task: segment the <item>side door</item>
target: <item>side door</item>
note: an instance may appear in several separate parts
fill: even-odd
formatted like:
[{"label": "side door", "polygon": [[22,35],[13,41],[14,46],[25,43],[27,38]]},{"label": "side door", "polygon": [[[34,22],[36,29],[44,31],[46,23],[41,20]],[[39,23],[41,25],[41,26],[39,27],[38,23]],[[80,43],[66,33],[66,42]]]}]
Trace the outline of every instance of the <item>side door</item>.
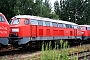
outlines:
[{"label": "side door", "polygon": [[38,21],[33,19],[30,20],[31,34],[31,37],[36,37],[37,35],[37,29]]},{"label": "side door", "polygon": [[31,25],[31,35],[32,37],[36,37],[37,35],[37,25]]},{"label": "side door", "polygon": [[74,25],[74,35],[76,39],[77,37],[77,30],[78,30],[76,25]]}]

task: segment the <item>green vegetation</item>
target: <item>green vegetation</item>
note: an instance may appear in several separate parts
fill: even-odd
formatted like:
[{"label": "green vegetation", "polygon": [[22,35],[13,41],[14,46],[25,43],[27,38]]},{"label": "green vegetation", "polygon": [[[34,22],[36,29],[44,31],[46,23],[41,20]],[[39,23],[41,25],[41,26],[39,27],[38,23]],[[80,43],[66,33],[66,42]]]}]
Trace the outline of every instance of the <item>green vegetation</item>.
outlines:
[{"label": "green vegetation", "polygon": [[[42,48],[41,56],[40,60],[78,60],[78,53],[77,55],[73,54],[75,53],[75,49],[74,48],[71,50],[68,45],[68,44],[67,40],[66,42],[63,42],[61,39],[60,42],[60,49],[58,49],[58,45],[55,44],[55,48],[52,48],[51,46],[51,42],[48,44],[50,45],[46,44],[46,48],[45,48],[43,43]],[[84,60],[86,59],[86,55],[84,53]],[[70,53],[70,49],[72,52],[73,53]],[[69,54],[72,54],[70,57]]]},{"label": "green vegetation", "polygon": [[[52,45],[51,42],[42,45],[42,51],[31,56],[28,56],[28,55],[27,56],[25,55],[26,57],[21,56],[21,57],[18,57],[16,56],[14,57],[12,56],[12,57],[3,57],[3,58],[1,58],[1,60],[78,60],[78,57],[79,55],[78,55],[78,52],[83,52],[88,50],[90,50],[90,45],[87,45],[87,46],[82,46],[82,45],[76,47],[72,47],[71,48],[68,46],[68,42],[67,41],[65,42],[62,41],[62,40],[60,40],[60,46],[55,43],[55,46],[53,47],[51,46]],[[86,53],[83,53],[84,56],[84,60],[86,60]],[[77,53],[76,55],[75,53]],[[23,55],[24,55],[24,54]],[[12,57],[13,57],[13,58]]]},{"label": "green vegetation", "polygon": [[[62,40],[60,40],[60,46],[55,43],[55,47],[50,46],[52,45],[51,42],[50,42],[44,45],[44,44],[42,45],[42,51],[39,54],[36,54],[32,56],[23,57],[23,56],[22,57],[17,57],[16,55],[15,57],[12,58],[10,57],[10,58],[9,57],[2,57],[2,58],[0,58],[0,60],[78,60],[78,52],[84,52],[86,50],[87,51],[87,50],[90,50],[90,46],[88,45],[87,46],[82,46],[81,45],[76,47],[69,48],[69,46],[68,46],[68,42],[63,42]],[[86,53],[83,53],[84,56],[84,60],[86,60]],[[59,49],[58,47],[60,47]],[[77,53],[76,55],[75,53]],[[71,55],[70,54],[71,54]],[[69,55],[70,55],[70,56]]]},{"label": "green vegetation", "polygon": [[53,14],[51,8],[52,10],[52,8],[49,0],[45,0],[45,2],[42,1],[44,0],[13,0],[15,1],[11,0],[0,0],[0,12],[3,13],[7,18],[9,22],[10,18],[11,18],[16,15],[20,14],[20,15],[24,14],[27,15],[31,15],[45,17],[50,18],[59,19],[58,15],[55,13],[53,11]]},{"label": "green vegetation", "polygon": [[[55,10],[54,10],[57,15],[62,19],[60,20],[64,20],[74,22],[80,24],[90,24],[90,16],[89,18],[90,14],[90,8],[89,10],[90,6],[90,0],[61,0],[58,2],[57,0],[54,4],[54,6]],[[60,4],[59,5],[59,3],[60,3]]]}]

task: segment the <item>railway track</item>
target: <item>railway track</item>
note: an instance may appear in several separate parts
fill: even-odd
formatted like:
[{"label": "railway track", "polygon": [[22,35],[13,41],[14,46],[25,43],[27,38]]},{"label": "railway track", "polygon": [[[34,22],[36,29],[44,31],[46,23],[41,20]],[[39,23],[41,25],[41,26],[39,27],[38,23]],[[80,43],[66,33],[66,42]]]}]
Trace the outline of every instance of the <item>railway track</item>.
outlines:
[{"label": "railway track", "polygon": [[[39,54],[40,54],[41,50],[42,49],[32,48],[34,49],[26,50],[20,50],[18,49],[14,50],[10,50],[2,52],[0,52],[0,59],[2,59],[4,57],[10,59],[8,60],[12,59],[13,60],[17,58],[17,57],[20,58],[25,58],[30,56],[34,56],[36,53],[36,55]],[[80,60],[84,58],[85,55],[85,57],[90,56],[90,49],[85,49],[87,50],[84,50],[80,52],[75,52],[74,55],[78,55],[78,59]],[[89,47],[90,47],[90,44],[82,44],[82,46]],[[76,48],[76,46],[71,46],[71,48]],[[72,56],[72,54],[68,55],[71,56]],[[34,55],[32,55],[33,53]],[[14,58],[13,59],[13,57],[14,57]]]},{"label": "railway track", "polygon": [[9,44],[10,45],[3,47],[3,45],[0,49],[0,54],[2,52],[6,52],[15,50],[19,50],[20,49],[16,48]]},{"label": "railway track", "polygon": [[33,53],[37,51],[40,51],[40,49],[32,48],[34,49],[28,50],[18,50],[20,49],[15,50],[11,50],[0,52],[0,56],[12,55],[16,54],[20,54]]},{"label": "railway track", "polygon": [[83,52],[78,54],[78,60],[87,59],[88,56],[90,56],[90,51],[85,51]]},{"label": "railway track", "polygon": [[90,57],[90,50],[85,51],[79,52],[72,54],[69,55],[69,59],[71,59],[76,58],[71,56],[74,56],[72,55],[77,56],[78,60],[84,60],[85,59],[86,60],[89,55]]},{"label": "railway track", "polygon": [[8,60],[17,60],[17,58],[24,58],[35,55],[37,53],[41,51],[40,49],[34,49],[36,48],[29,50],[16,50],[8,51],[0,52],[0,60],[2,60],[4,58]]}]

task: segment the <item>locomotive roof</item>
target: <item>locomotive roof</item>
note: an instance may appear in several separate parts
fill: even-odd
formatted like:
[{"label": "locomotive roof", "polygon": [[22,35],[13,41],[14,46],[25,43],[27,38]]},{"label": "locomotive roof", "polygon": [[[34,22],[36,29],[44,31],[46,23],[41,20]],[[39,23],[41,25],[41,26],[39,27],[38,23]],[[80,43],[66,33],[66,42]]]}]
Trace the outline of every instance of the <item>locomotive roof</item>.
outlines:
[{"label": "locomotive roof", "polygon": [[81,26],[90,27],[90,25],[78,25]]},{"label": "locomotive roof", "polygon": [[77,25],[76,23],[66,21],[60,20],[58,20],[47,18],[37,16],[25,15],[18,15],[13,17],[14,18],[25,18],[36,19],[45,21],[56,22],[62,23],[66,24]]},{"label": "locomotive roof", "polygon": [[1,12],[0,14],[2,14]]},{"label": "locomotive roof", "polygon": [[[68,24],[75,25],[79,25],[77,24],[72,22],[64,21],[63,22],[63,23]],[[61,21],[63,20],[58,20]]]}]

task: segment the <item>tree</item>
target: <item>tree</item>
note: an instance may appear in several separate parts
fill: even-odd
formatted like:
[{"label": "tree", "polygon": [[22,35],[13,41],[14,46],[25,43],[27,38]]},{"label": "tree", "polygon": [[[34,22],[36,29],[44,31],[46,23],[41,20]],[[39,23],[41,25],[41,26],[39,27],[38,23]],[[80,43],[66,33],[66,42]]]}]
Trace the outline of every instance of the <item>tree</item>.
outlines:
[{"label": "tree", "polygon": [[41,16],[42,14],[41,10],[42,12],[41,8],[42,10],[42,0],[36,0],[36,1],[33,6],[32,9],[33,10],[32,14],[37,16]]},{"label": "tree", "polygon": [[[56,11],[56,7],[58,6],[58,3],[57,6],[54,6],[55,7],[55,12],[57,14],[57,12],[61,14],[58,14],[60,18],[61,18],[62,20],[71,21],[79,24],[88,24],[89,20],[90,19],[89,16],[90,16],[90,12],[89,12],[90,10],[89,7],[90,7],[90,1],[89,0],[60,0],[60,4]],[[56,4],[56,1],[54,5]],[[59,11],[61,11],[59,12]],[[59,8],[59,9],[58,9]],[[58,11],[57,10],[58,10]],[[86,22],[85,22],[86,21]]]},{"label": "tree", "polygon": [[55,1],[54,6],[54,10],[57,15],[59,15],[59,17],[60,17],[59,13],[60,15],[60,9],[59,2],[57,1]]},{"label": "tree", "polygon": [[11,18],[16,15],[20,14],[23,15],[21,14],[25,15],[23,14],[28,15],[32,15],[46,17],[50,18],[54,18],[59,17],[54,13],[50,13],[52,12],[51,7],[50,1],[49,0],[45,0],[45,2],[44,2],[41,0],[35,0],[37,2],[34,2],[34,0],[14,0],[15,1],[11,0],[0,0],[0,12],[2,12],[7,18],[9,22],[10,18]]},{"label": "tree", "polygon": [[[16,0],[16,5],[15,3],[14,12],[17,14],[15,15],[20,14],[30,14],[30,12],[28,10],[32,11],[29,9],[33,7],[31,7],[33,3],[33,1],[31,0]],[[30,7],[30,5],[31,5],[31,6]]]},{"label": "tree", "polygon": [[49,0],[45,0],[45,2],[43,2],[42,12],[42,16],[45,17],[49,17],[49,16],[51,12],[51,6],[49,2]]},{"label": "tree", "polygon": [[59,17],[56,13],[52,12],[53,13],[49,14],[48,18],[55,19],[61,19]]},{"label": "tree", "polygon": [[14,10],[14,5],[16,2],[17,1],[7,0],[0,0],[0,12],[4,14],[8,20],[9,22],[9,20],[13,15],[14,17],[14,12],[13,8]]}]

